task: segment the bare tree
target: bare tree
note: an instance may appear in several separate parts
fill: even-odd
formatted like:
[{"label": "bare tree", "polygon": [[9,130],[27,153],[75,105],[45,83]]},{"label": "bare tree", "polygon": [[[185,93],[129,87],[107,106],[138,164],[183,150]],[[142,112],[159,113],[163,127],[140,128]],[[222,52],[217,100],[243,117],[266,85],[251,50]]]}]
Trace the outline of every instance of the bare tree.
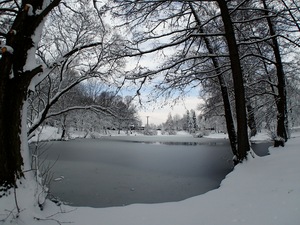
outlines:
[{"label": "bare tree", "polygon": [[[33,131],[46,119],[61,114],[66,118],[66,113],[72,110],[87,109],[96,108],[108,112],[109,110],[99,105],[93,105],[94,101],[82,103],[78,106],[71,98],[67,101],[63,101],[64,97],[72,88],[85,81],[89,82],[90,86],[84,85],[92,91],[95,98],[101,86],[115,86],[115,89],[120,86],[113,78],[117,76],[118,70],[122,68],[122,60],[113,60],[110,50],[110,46],[112,42],[108,41],[106,36],[112,36],[109,32],[105,31],[97,19],[97,13],[91,9],[91,6],[81,3],[78,7],[80,6],[80,11],[75,11],[68,8],[67,9],[53,10],[50,17],[48,28],[44,33],[38,51],[39,59],[47,64],[52,64],[62,57],[66,52],[70,52],[81,46],[87,46],[94,41],[98,40],[100,44],[96,44],[86,49],[82,49],[71,56],[62,60],[61,65],[56,65],[49,74],[42,84],[47,90],[48,95],[43,95],[35,94],[36,98],[43,99],[43,108],[39,108],[34,119],[30,124],[28,134],[32,135]],[[91,82],[95,82],[98,86],[97,91],[95,85],[93,87]],[[58,49],[54,52],[50,49]],[[88,93],[90,98],[92,93]],[[95,79],[99,80],[96,83]],[[65,119],[60,120],[65,122]]]},{"label": "bare tree", "polygon": [[[230,100],[229,96],[228,89],[221,67],[220,60],[216,57],[211,57],[211,60],[217,76],[222,96],[224,109],[224,113],[226,122],[227,130],[229,138],[232,151],[236,156],[237,153],[237,136],[235,127],[234,123],[234,119],[232,113]],[[210,37],[203,37],[208,53],[212,55],[215,55],[215,46],[214,48],[212,41],[208,38]],[[198,23],[200,32],[204,34],[204,29],[201,25],[201,20],[199,16],[192,3],[189,3],[193,14],[197,23]]]},{"label": "bare tree", "polygon": [[[243,59],[243,67],[247,74],[247,86],[248,98],[247,96],[248,119],[252,121],[248,126],[253,127],[255,122],[253,113],[254,111],[251,105],[251,99],[257,99],[256,96],[269,95],[274,97],[274,103],[277,109],[277,128],[274,146],[282,145],[283,146],[288,137],[287,101],[286,100],[286,76],[284,70],[284,65],[282,53],[282,49],[289,49],[289,45],[297,46],[297,42],[294,34],[295,32],[294,27],[299,28],[292,11],[294,12],[293,3],[289,1],[280,1],[284,4],[278,4],[278,1],[269,1],[265,1],[241,2],[240,7],[236,9],[237,14],[244,19],[236,18],[236,29],[238,30],[240,51],[242,51]],[[262,101],[262,96],[259,99],[261,103],[267,105]],[[270,102],[268,96],[264,101]],[[265,89],[262,89],[262,85],[267,85]],[[287,4],[292,7],[287,10]]]},{"label": "bare tree", "polygon": [[279,145],[284,146],[284,142],[287,141],[288,137],[288,133],[287,128],[288,130],[287,112],[286,89],[286,80],[281,57],[278,41],[276,37],[276,33],[274,24],[271,19],[268,12],[268,7],[265,0],[262,0],[263,6],[265,10],[265,14],[267,18],[267,22],[269,30],[270,35],[272,38],[272,43],[271,47],[272,47],[274,53],[276,70],[277,82],[278,95],[276,100],[276,104],[278,112],[277,121],[277,135],[278,139],[275,142],[274,146],[278,148]]},{"label": "bare tree", "polygon": [[[80,0],[71,4],[58,0],[48,1],[44,0],[30,1],[2,1],[0,5],[1,11],[0,18],[1,28],[0,32],[1,44],[0,73],[0,165],[0,186],[10,187],[15,185],[17,180],[25,175],[23,171],[30,171],[29,155],[27,143],[27,116],[28,94],[44,81],[47,85],[43,87],[38,87],[38,91],[44,94],[46,98],[38,97],[38,107],[34,109],[35,114],[31,119],[31,132],[46,118],[50,116],[49,111],[50,107],[58,101],[60,97],[79,83],[91,77],[99,77],[106,73],[105,81],[111,80],[109,71],[113,70],[117,64],[115,60],[108,63],[107,57],[110,49],[116,51],[117,47],[114,43],[115,38],[111,35],[105,40],[106,31],[100,16],[97,3],[87,2],[83,5]],[[96,13],[93,27],[88,20],[91,15],[89,6],[95,7]],[[51,116],[61,114],[70,108],[55,112],[51,112]],[[76,77],[64,76],[75,71]],[[50,13],[53,13],[48,21],[45,20]],[[110,40],[109,44],[103,45],[106,40]],[[98,29],[96,34],[94,28]],[[45,35],[42,38],[43,30]],[[107,45],[112,45],[111,49]],[[45,41],[40,42],[41,38]]]},{"label": "bare tree", "polygon": [[[240,58],[233,22],[231,18],[231,11],[229,8],[229,2],[221,1],[203,1],[195,2],[192,6],[189,2],[167,1],[153,1],[149,2],[145,1],[126,1],[118,2],[117,8],[121,8],[117,13],[122,16],[125,15],[129,20],[128,24],[132,25],[133,31],[137,31],[133,36],[133,43],[136,45],[128,47],[126,52],[127,56],[141,56],[155,52],[167,55],[167,61],[156,70],[148,70],[141,67],[134,76],[129,77],[129,79],[142,79],[141,84],[145,83],[148,78],[152,79],[155,74],[164,74],[164,77],[156,87],[168,96],[175,90],[180,94],[184,94],[186,90],[200,85],[202,80],[209,78],[217,77],[216,73],[212,75],[209,71],[204,70],[207,61],[212,58],[219,57],[225,57],[230,59],[227,68],[222,67],[222,70],[231,70],[235,96],[237,128],[237,150],[235,153],[238,163],[247,158],[247,153],[250,149],[247,130],[247,118],[243,75]],[[208,52],[203,49],[202,37],[217,38],[223,38],[222,46],[218,52]],[[214,15],[206,14],[202,23],[197,22],[198,15],[195,16],[195,7],[200,13],[208,8],[213,9]],[[218,30],[207,28],[216,25],[220,28]],[[143,27],[136,29],[141,23]],[[152,44],[152,48],[146,47]],[[211,32],[204,32],[209,29]],[[163,10],[164,14],[160,14]]]}]

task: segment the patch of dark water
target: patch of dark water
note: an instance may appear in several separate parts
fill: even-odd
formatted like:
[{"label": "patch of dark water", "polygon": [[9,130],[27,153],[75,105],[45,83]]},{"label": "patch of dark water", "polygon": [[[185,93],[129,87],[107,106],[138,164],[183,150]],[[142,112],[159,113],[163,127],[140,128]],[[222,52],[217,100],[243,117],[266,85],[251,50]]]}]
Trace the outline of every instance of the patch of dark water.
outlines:
[{"label": "patch of dark water", "polygon": [[176,145],[191,146],[195,146],[199,145],[206,146],[210,146],[225,145],[225,143],[221,142],[180,142],[158,141],[124,141],[122,142],[135,143],[145,144],[156,145]]},{"label": "patch of dark water", "polygon": [[[122,142],[133,143],[143,144],[152,145],[157,145],[176,146],[181,146],[179,145],[186,146],[223,146],[228,145],[228,142],[216,142],[212,141],[206,142],[184,142],[164,141],[135,141],[129,140],[126,141],[122,140]],[[258,156],[264,156],[269,155],[269,152],[268,147],[269,147],[273,144],[270,142],[267,141],[263,142],[255,142],[251,143],[251,147]]]},{"label": "patch of dark water", "polygon": [[260,142],[256,143],[256,142],[251,143],[251,147],[255,153],[259,156],[265,156],[270,154],[268,149],[271,145],[272,147],[272,142],[267,142],[267,141],[265,142]]}]

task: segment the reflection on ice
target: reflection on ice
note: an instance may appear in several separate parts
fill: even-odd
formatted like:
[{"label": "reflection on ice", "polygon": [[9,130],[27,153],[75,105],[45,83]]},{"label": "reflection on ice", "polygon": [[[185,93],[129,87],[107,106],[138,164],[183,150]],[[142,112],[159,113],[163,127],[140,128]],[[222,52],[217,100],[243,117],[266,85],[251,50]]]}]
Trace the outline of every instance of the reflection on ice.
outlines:
[{"label": "reflection on ice", "polygon": [[138,143],[144,144],[159,145],[179,145],[190,146],[203,145],[214,146],[219,145],[223,145],[226,144],[222,142],[216,143],[218,142],[204,142],[206,143],[202,142],[148,142],[142,141],[144,142],[134,141],[127,141],[125,142]]}]

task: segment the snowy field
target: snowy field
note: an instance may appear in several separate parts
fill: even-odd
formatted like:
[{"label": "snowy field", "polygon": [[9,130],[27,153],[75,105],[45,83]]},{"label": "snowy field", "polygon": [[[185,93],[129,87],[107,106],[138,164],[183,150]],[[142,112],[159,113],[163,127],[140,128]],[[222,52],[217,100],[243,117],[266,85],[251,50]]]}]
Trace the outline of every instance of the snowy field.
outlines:
[{"label": "snowy field", "polygon": [[[285,148],[270,148],[270,156],[257,157],[237,166],[222,182],[220,188],[179,202],[154,204],[135,204],[123,207],[99,208],[60,206],[48,201],[41,212],[38,206],[33,204],[33,198],[40,199],[40,193],[35,193],[35,184],[28,179],[22,181],[15,193],[11,191],[9,195],[0,198],[0,224],[37,225],[37,224],[50,225],[70,223],[76,225],[158,225],[230,225],[235,224],[242,225],[300,225],[300,153],[299,149],[300,143],[300,136],[295,135],[288,142]],[[21,211],[18,215],[17,208]],[[17,200],[13,197],[17,195]]]}]

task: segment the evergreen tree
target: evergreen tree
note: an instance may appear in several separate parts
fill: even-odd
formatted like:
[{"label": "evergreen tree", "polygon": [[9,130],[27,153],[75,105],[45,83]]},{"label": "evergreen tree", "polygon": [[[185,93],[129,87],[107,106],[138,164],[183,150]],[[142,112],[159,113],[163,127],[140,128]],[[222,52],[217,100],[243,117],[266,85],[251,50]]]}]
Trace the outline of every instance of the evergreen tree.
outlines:
[{"label": "evergreen tree", "polygon": [[197,121],[196,114],[195,110],[191,110],[191,115],[192,113],[191,117],[192,125],[192,131],[194,134],[197,130]]}]

